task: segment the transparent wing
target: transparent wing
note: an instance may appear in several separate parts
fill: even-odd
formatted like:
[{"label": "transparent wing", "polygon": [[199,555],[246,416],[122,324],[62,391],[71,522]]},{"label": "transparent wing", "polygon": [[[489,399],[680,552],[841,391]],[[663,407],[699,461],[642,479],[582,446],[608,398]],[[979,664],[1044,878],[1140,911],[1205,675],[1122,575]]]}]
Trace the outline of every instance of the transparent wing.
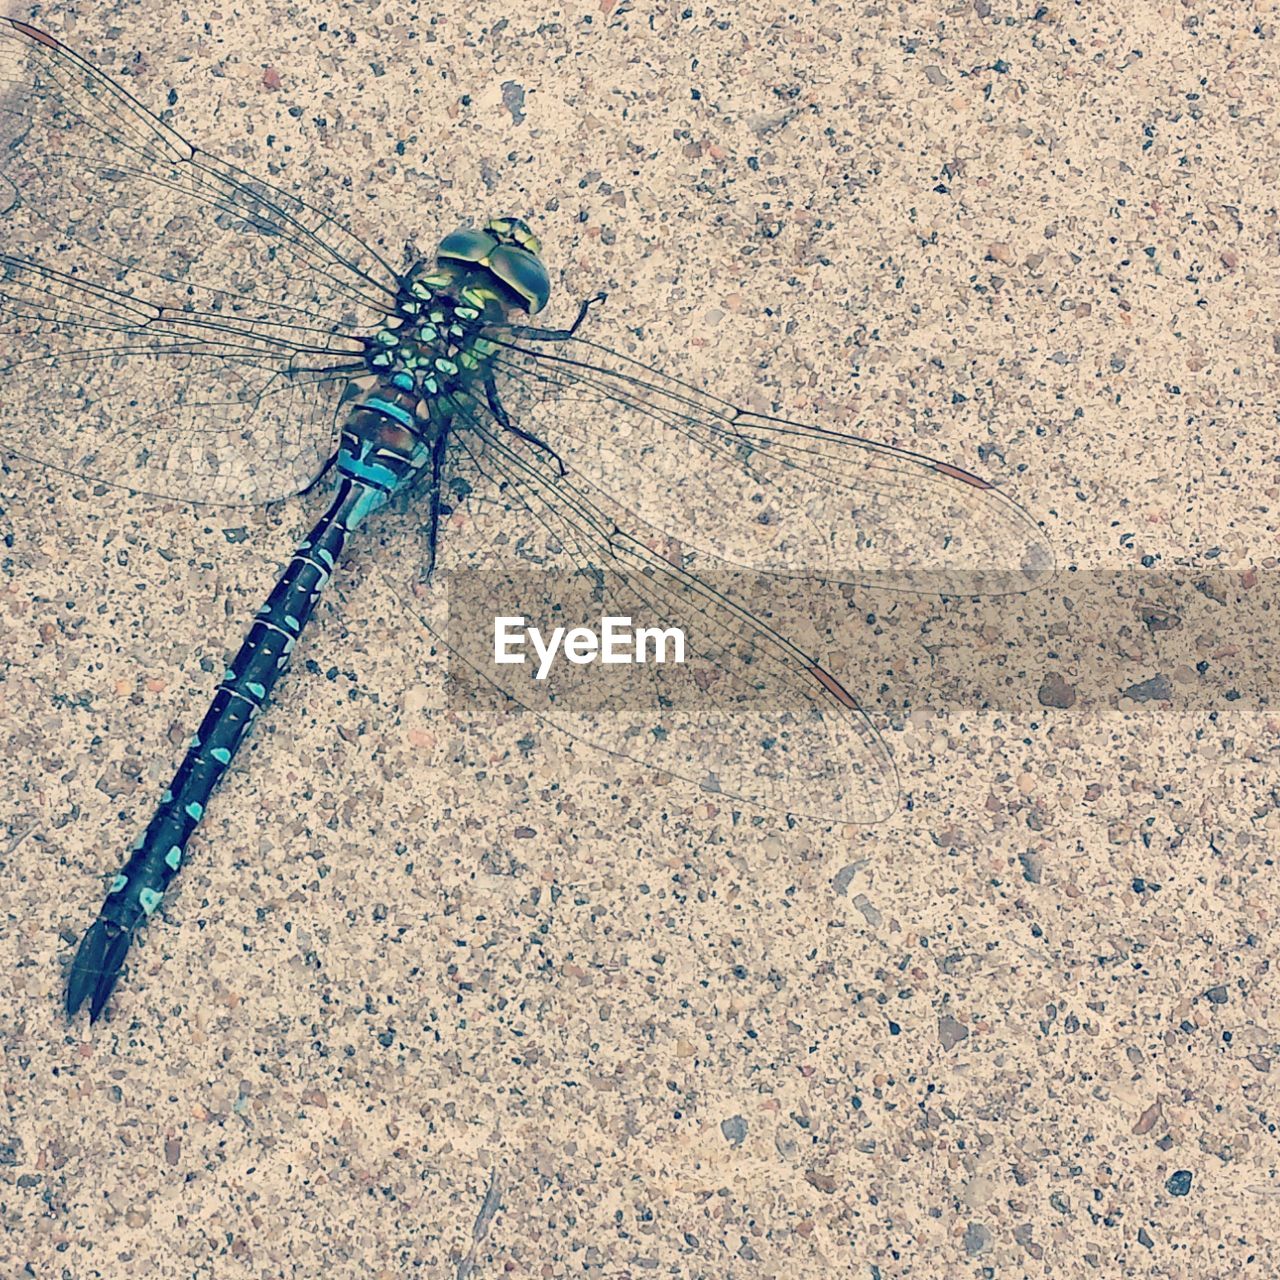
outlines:
[{"label": "transparent wing", "polygon": [[962,469],[904,449],[824,428],[753,414],[608,349],[578,338],[538,339],[538,330],[513,326],[490,328],[502,401],[519,427],[549,442],[573,470],[597,484],[646,522],[679,539],[683,546],[735,565],[783,576],[940,594],[1003,594],[1041,585],[1053,576],[1054,557],[1044,533],[1024,510],[992,485]]},{"label": "transparent wing", "polygon": [[[448,591],[448,623],[423,618],[459,664],[576,739],[755,806],[832,821],[879,821],[897,804],[897,779],[889,753],[869,720],[832,673],[727,591],[724,577],[697,577],[654,547],[662,541],[653,529],[620,530],[613,519],[618,506],[582,476],[563,473],[549,452],[496,426],[479,405],[461,406],[451,437],[446,489],[453,511],[442,536],[436,585],[419,591]],[[495,617],[521,617],[549,634],[555,626],[600,628],[602,617],[629,619],[653,632],[645,663],[579,665],[562,659],[540,680],[536,662],[495,662]],[[684,632],[684,663],[675,663],[675,628]],[[669,661],[656,661],[660,642]]]},{"label": "transparent wing", "polygon": [[13,19],[0,19],[0,445],[13,452],[103,481],[176,498],[259,502],[303,487],[333,447],[335,412],[347,371],[359,364],[363,341],[394,307],[395,274],[377,255],[338,224],[287,193],[200,152],[137,103],[124,89],[51,37]]}]

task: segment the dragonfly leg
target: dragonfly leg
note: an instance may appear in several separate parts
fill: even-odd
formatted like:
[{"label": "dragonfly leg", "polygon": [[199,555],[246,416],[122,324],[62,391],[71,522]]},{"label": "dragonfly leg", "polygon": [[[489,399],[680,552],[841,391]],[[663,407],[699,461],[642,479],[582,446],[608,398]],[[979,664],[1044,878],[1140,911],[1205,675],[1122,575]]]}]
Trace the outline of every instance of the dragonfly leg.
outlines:
[{"label": "dragonfly leg", "polygon": [[580,305],[578,313],[572,325],[567,328],[555,329],[542,328],[537,326],[514,325],[509,328],[508,332],[517,337],[531,340],[552,342],[572,339],[585,320],[591,307],[606,300],[607,292],[601,291],[584,300]]},{"label": "dragonfly leg", "polygon": [[485,386],[488,405],[495,419],[502,428],[524,441],[531,444],[554,459],[562,477],[566,474],[567,470],[559,454],[548,444],[537,436],[523,430],[512,421],[501,402],[493,377],[491,375],[486,379]]},{"label": "dragonfly leg", "polygon": [[441,512],[443,467],[448,439],[448,432],[442,430],[432,445],[429,501],[428,510],[428,561],[426,571],[426,582],[431,581],[436,561],[439,520]]}]

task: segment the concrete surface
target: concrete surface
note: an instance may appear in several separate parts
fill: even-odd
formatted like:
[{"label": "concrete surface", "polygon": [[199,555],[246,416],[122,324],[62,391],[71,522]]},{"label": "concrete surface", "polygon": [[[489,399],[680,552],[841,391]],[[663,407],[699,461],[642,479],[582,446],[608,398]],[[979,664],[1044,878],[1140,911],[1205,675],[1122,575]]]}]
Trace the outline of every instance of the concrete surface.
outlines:
[{"label": "concrete surface", "polygon": [[[293,672],[212,807],[173,896],[142,940],[105,1023],[64,1023],[61,969],[205,707],[218,674],[316,502],[229,516],[105,494],[15,461],[1,474],[0,632],[2,1203],[5,1275],[44,1277],[1088,1277],[1265,1277],[1279,1265],[1276,717],[1260,696],[1230,697],[1214,615],[1174,643],[1139,610],[1145,573],[1179,570],[1185,605],[1263,590],[1275,563],[1278,361],[1276,16],[1271,6],[918,4],[451,6],[256,3],[197,12],[140,2],[42,6],[32,19],[101,63],[156,109],[177,89],[172,124],[205,147],[337,211],[399,263],[459,223],[498,211],[526,215],[545,240],[562,320],[588,292],[611,291],[593,333],[696,378],[723,364],[725,393],[805,419],[848,421],[1006,484],[1049,530],[1064,571],[1000,666],[1023,692],[980,705],[964,681],[870,707],[901,770],[905,807],[879,828],[830,828],[732,812],[706,795],[547,741],[522,751],[524,725],[460,713],[370,540],[322,607]],[[941,608],[908,614],[900,643],[926,654]],[[1114,652],[1104,680],[1083,675],[1099,645]]]}]

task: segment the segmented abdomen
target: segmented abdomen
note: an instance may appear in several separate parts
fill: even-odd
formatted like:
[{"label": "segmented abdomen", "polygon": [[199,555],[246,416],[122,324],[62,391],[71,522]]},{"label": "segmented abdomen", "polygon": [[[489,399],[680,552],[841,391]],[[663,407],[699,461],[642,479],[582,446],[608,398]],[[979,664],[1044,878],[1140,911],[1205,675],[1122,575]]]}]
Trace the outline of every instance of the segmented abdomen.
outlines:
[{"label": "segmented abdomen", "polygon": [[361,486],[345,483],[337,500],[298,549],[257,616],[235,659],[226,671],[209,708],[155,814],[112,885],[101,915],[129,931],[157,908],[168,885],[179,868],[188,841],[201,819],[210,797],[227,770],[247,731],[289,662],[291,652],[344,546],[352,513],[366,499]]}]

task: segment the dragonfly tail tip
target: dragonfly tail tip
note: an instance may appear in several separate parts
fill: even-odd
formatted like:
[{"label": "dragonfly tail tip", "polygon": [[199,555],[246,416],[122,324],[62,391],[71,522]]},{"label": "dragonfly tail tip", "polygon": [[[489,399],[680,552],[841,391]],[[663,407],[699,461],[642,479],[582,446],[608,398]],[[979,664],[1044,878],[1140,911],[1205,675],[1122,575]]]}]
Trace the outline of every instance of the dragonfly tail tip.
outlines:
[{"label": "dragonfly tail tip", "polygon": [[69,974],[66,995],[66,1010],[69,1019],[74,1016],[88,998],[91,1024],[98,1019],[121,972],[131,939],[130,933],[113,922],[100,918],[91,926],[82,939]]}]

